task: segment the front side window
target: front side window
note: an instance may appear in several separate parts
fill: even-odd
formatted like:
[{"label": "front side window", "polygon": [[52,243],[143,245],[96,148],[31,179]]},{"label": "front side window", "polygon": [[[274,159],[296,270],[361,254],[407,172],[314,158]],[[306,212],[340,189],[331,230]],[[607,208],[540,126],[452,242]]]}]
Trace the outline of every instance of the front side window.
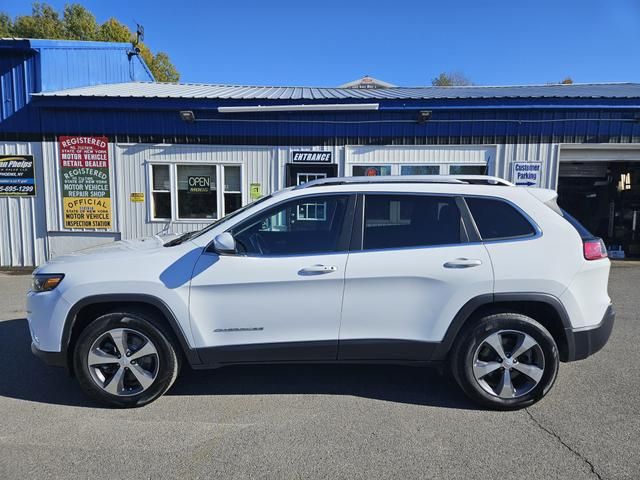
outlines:
[{"label": "front side window", "polygon": [[363,247],[366,250],[457,244],[462,243],[464,236],[460,213],[453,197],[418,195],[366,195],[365,200]]},{"label": "front side window", "polygon": [[308,196],[296,199],[271,208],[255,216],[235,227],[231,231],[236,241],[239,253],[250,255],[288,255],[337,252],[341,250],[342,233],[349,199],[349,195],[331,195],[327,196]]},{"label": "front side window", "polygon": [[183,219],[212,219],[217,217],[216,165],[177,165],[178,214],[178,218]]},{"label": "front side window", "polygon": [[482,239],[485,240],[493,240],[506,239],[530,236],[535,234],[535,229],[527,219],[515,208],[506,202],[501,200],[476,197],[467,197],[465,200],[473,217]]}]

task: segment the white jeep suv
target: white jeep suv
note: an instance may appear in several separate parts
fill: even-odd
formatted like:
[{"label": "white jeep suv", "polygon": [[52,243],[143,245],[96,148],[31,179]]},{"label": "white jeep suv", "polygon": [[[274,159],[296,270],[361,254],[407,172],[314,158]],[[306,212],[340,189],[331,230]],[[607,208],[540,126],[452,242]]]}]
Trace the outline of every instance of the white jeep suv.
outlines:
[{"label": "white jeep suv", "polygon": [[32,288],[28,295],[28,315],[33,352],[49,363],[69,367],[87,394],[112,406],[142,406],[161,396],[173,383],[183,362],[198,370],[233,364],[296,362],[383,362],[419,365],[446,360],[462,390],[477,403],[502,410],[529,406],[544,396],[554,384],[560,361],[580,360],[601,349],[610,336],[615,317],[607,291],[610,264],[603,244],[557,206],[555,191],[517,187],[491,176],[422,176],[418,177],[355,177],[318,180],[265,197],[202,229],[167,241],[158,237],[122,242],[57,258],[35,270]]}]

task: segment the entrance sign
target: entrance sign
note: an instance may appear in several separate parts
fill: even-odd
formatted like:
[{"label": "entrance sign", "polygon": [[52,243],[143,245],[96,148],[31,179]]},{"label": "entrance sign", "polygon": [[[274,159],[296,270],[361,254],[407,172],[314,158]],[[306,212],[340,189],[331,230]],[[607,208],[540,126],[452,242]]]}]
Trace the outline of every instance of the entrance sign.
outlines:
[{"label": "entrance sign", "polygon": [[542,166],[542,162],[514,162],[513,165],[512,180],[517,186],[536,187],[541,187]]},{"label": "entrance sign", "polygon": [[35,186],[34,159],[32,155],[0,155],[0,196],[35,196]]},{"label": "entrance sign", "polygon": [[303,163],[332,163],[332,152],[322,151],[296,151],[292,153],[292,162]]},{"label": "entrance sign", "polygon": [[110,196],[110,170],[108,154],[108,137],[61,136],[57,138],[59,143],[64,225],[65,229],[86,229],[107,230],[112,228],[112,222]]}]

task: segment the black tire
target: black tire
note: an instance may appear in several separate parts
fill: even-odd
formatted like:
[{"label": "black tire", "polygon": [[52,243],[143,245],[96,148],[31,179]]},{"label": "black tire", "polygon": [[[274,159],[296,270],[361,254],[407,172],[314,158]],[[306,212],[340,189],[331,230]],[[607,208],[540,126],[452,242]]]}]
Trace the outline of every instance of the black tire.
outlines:
[{"label": "black tire", "polygon": [[[500,410],[513,410],[527,407],[535,403],[545,396],[552,387],[556,379],[559,365],[559,354],[555,340],[546,328],[530,317],[515,313],[497,313],[483,318],[464,329],[459,336],[452,351],[450,360],[453,376],[466,395],[475,402],[490,408]],[[518,333],[525,334],[533,338],[539,347],[527,354],[543,372],[538,381],[517,371],[509,354],[509,344],[502,349],[508,359],[503,361],[496,353],[496,362],[509,366],[500,368],[478,381],[474,372],[474,364],[477,354],[490,355],[496,352],[484,341],[490,338],[521,338]],[[496,390],[501,390],[502,379],[506,369],[510,382],[503,382],[510,386],[512,379],[514,388],[510,389],[516,398],[501,398]],[[522,394],[518,395],[515,379],[522,383]],[[494,390],[490,387],[488,378],[500,384]],[[488,391],[493,390],[493,394]]]},{"label": "black tire", "polygon": [[[136,312],[117,312],[101,316],[87,325],[80,335],[75,345],[73,357],[74,371],[82,389],[87,395],[99,402],[114,407],[126,408],[143,406],[153,401],[165,393],[174,382],[179,372],[180,362],[174,345],[169,339],[170,337],[154,324],[153,320],[144,313]],[[128,332],[133,332],[133,339],[145,337],[151,342],[156,351],[152,358],[155,376],[150,386],[139,393],[125,396],[111,394],[98,384],[90,370],[88,355],[94,343],[108,332],[116,329],[124,329]],[[131,377],[132,372],[125,372],[135,383],[135,378]],[[142,337],[136,337],[135,333],[141,333]],[[117,364],[111,368],[119,369]]]}]

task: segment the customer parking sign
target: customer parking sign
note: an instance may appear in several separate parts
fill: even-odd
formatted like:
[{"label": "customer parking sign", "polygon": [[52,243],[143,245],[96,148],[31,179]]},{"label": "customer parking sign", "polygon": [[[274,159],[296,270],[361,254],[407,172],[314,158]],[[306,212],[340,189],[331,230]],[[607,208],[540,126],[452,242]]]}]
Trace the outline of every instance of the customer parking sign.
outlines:
[{"label": "customer parking sign", "polygon": [[512,182],[517,186],[536,187],[541,187],[542,162],[513,162]]}]

